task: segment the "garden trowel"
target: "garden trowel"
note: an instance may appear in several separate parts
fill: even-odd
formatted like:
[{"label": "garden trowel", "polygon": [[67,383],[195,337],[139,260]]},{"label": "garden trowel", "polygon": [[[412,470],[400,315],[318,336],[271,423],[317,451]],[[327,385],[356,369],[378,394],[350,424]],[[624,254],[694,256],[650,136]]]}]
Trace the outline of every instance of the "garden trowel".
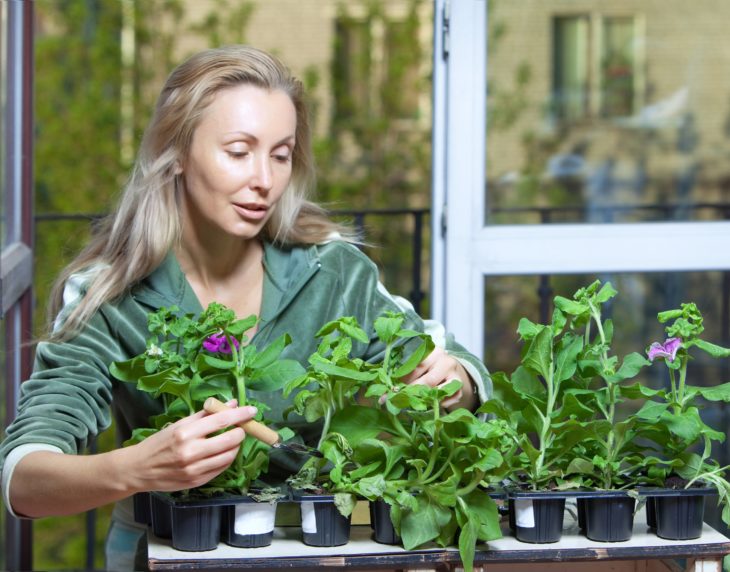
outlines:
[{"label": "garden trowel", "polygon": [[[277,432],[263,424],[255,420],[251,419],[240,424],[239,425],[247,434],[264,443],[269,445],[274,448],[322,458],[323,454],[318,450],[299,443],[281,442],[280,436]],[[204,404],[204,410],[209,413],[214,413],[219,412],[228,408],[224,403],[213,397],[209,397]]]}]

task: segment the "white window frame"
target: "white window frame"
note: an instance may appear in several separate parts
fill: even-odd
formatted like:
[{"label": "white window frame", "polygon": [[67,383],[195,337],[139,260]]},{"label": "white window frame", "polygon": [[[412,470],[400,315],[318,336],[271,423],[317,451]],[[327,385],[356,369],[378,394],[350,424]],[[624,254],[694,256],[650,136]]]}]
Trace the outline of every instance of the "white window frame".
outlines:
[{"label": "white window frame", "polygon": [[486,98],[487,56],[486,52],[487,0],[435,0],[433,154],[432,317],[445,325],[466,348],[483,358],[484,330],[484,282],[488,276],[553,274],[587,274],[609,272],[676,272],[730,269],[730,222],[656,222],[621,224],[484,225],[485,187]]}]

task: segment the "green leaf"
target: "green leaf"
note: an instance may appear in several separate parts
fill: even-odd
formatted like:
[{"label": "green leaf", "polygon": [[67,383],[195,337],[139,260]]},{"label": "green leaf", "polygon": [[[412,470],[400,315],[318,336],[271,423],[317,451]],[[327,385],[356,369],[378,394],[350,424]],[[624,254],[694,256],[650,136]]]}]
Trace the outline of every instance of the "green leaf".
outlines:
[{"label": "green leaf", "polygon": [[427,497],[418,496],[418,509],[411,511],[404,511],[401,518],[401,536],[405,550],[412,550],[438,537],[441,529],[448,524],[451,518],[451,511],[447,508],[439,505]]},{"label": "green leaf", "polygon": [[383,419],[383,414],[380,409],[356,405],[350,405],[336,412],[333,416],[331,421],[330,430],[342,434],[354,448],[359,446],[361,442],[367,439],[374,438],[381,432],[387,429],[387,425]]},{"label": "green leaf", "polygon": [[473,564],[478,532],[478,525],[475,520],[470,519],[461,527],[461,531],[459,535],[459,551],[463,566],[465,572],[473,572]]},{"label": "green leaf", "polygon": [[693,387],[704,398],[710,401],[719,401],[730,402],[730,381],[717,386],[711,387]]},{"label": "green leaf", "polygon": [[291,342],[291,338],[287,333],[280,336],[260,352],[257,353],[249,363],[249,367],[253,369],[262,369],[267,367],[274,363],[279,357],[283,351]]},{"label": "green leaf", "polygon": [[374,380],[377,376],[377,372],[373,371],[360,371],[335,365],[327,361],[319,355],[315,354],[310,359],[310,363],[315,370],[324,373],[328,375],[361,381],[369,381]]},{"label": "green leaf", "polygon": [[719,358],[730,357],[730,349],[722,347],[717,345],[700,339],[696,339],[693,344],[697,347],[710,355],[715,358]]},{"label": "green leaf", "polygon": [[225,360],[209,355],[205,355],[204,358],[205,363],[215,368],[219,369],[230,370],[236,368],[236,363],[233,359],[229,360]]},{"label": "green leaf", "polygon": [[594,466],[592,462],[582,458],[577,457],[572,459],[565,470],[566,475],[575,474],[593,474],[594,470]]},{"label": "green leaf", "polygon": [[595,299],[598,304],[602,304],[614,297],[619,293],[615,290],[610,282],[606,282],[596,296]]},{"label": "green leaf", "polygon": [[422,342],[411,354],[406,361],[405,361],[393,371],[393,377],[397,379],[409,374],[430,354],[434,347],[434,344],[430,337],[426,337]]},{"label": "green leaf", "polygon": [[589,310],[586,304],[579,302],[560,296],[554,296],[554,305],[567,315],[579,316],[589,311]]},{"label": "green leaf", "polygon": [[256,325],[258,319],[255,315],[251,315],[247,317],[236,321],[232,323],[225,328],[227,333],[237,338],[242,334],[250,329]]},{"label": "green leaf", "polygon": [[518,367],[512,375],[511,380],[512,387],[526,398],[540,402],[545,402],[547,391],[544,385],[535,374],[524,368]]},{"label": "green leaf", "polygon": [[254,373],[247,382],[247,387],[252,390],[263,391],[274,391],[282,388],[291,381],[300,377],[305,371],[302,365],[295,360],[286,359],[275,361],[261,370]]},{"label": "green leaf", "polygon": [[636,414],[637,417],[648,421],[658,421],[662,415],[666,412],[669,406],[665,403],[660,403],[651,401],[647,401]]},{"label": "green leaf", "polygon": [[617,373],[607,380],[614,383],[633,378],[640,372],[643,367],[650,366],[651,362],[642,355],[635,352],[626,356],[622,364]]},{"label": "green leaf", "polygon": [[573,336],[568,343],[566,347],[560,349],[554,359],[555,363],[554,383],[559,383],[573,376],[576,370],[577,364],[577,356],[583,348],[583,341],[581,337]]},{"label": "green leaf", "polygon": [[665,393],[664,390],[656,390],[643,385],[639,382],[636,383],[628,386],[621,386],[619,391],[620,391],[621,396],[631,399],[638,399],[651,398],[655,396],[663,397]]},{"label": "green leaf", "polygon": [[526,318],[521,318],[519,322],[517,332],[522,340],[528,340],[534,338],[545,326],[538,324],[532,322]]},{"label": "green leaf", "polygon": [[385,344],[391,344],[396,337],[396,334],[401,328],[405,318],[406,317],[402,314],[389,313],[374,320],[374,328],[379,339]]},{"label": "green leaf", "polygon": [[542,376],[546,379],[551,379],[552,359],[552,332],[544,327],[530,343],[527,352],[522,361],[523,366],[527,369]]},{"label": "green leaf", "polygon": [[694,414],[688,411],[682,414],[676,415],[668,410],[662,414],[661,419],[667,426],[671,433],[685,440],[692,442],[696,440],[700,435],[703,424],[695,410]]},{"label": "green leaf", "polygon": [[150,372],[145,371],[144,362],[144,353],[142,358],[136,357],[129,360],[116,362],[111,363],[109,368],[110,374],[121,381],[136,383],[139,378]]}]

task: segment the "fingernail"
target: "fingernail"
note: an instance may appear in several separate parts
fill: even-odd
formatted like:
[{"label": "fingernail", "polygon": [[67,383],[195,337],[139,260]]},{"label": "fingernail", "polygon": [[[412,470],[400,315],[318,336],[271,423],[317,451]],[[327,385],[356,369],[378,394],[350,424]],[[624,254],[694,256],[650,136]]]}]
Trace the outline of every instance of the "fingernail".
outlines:
[{"label": "fingernail", "polygon": [[244,408],[248,414],[253,416],[254,414],[255,416],[258,411],[258,410],[256,407],[252,406],[246,406]]}]

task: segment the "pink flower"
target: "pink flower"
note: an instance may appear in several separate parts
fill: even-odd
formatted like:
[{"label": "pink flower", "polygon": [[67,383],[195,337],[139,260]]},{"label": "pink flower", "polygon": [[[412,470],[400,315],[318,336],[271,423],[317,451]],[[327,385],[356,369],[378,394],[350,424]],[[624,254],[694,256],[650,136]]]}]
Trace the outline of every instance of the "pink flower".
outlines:
[{"label": "pink flower", "polygon": [[[203,341],[203,348],[208,351],[214,353],[232,354],[232,351],[227,338],[225,334],[220,333],[218,334],[214,334],[210,336]],[[239,343],[236,339],[232,337],[233,343],[237,350],[240,346]]]},{"label": "pink flower", "polygon": [[653,361],[657,358],[664,358],[673,363],[677,352],[682,344],[681,338],[668,338],[663,344],[656,342],[652,343],[647,351],[649,361]]}]

